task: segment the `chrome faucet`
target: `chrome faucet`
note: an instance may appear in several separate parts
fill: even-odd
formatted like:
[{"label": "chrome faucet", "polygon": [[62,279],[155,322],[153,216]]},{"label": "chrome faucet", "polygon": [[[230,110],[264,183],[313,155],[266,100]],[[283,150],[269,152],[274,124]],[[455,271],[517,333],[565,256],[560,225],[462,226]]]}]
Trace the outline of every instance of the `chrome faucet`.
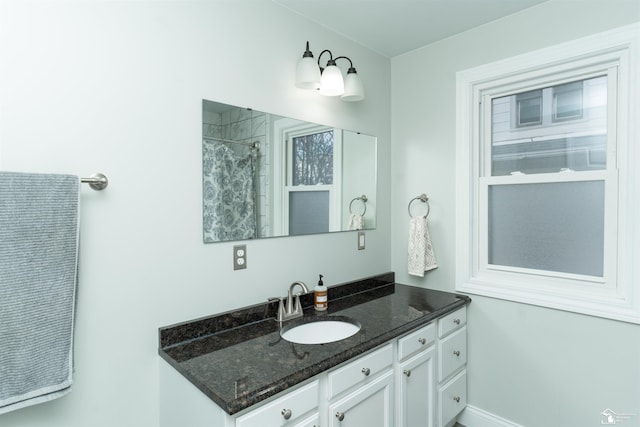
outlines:
[{"label": "chrome faucet", "polygon": [[294,296],[293,291],[296,286],[302,287],[303,293],[308,293],[309,291],[308,287],[301,281],[295,281],[290,285],[286,299],[286,302],[283,302],[283,298],[269,298],[269,301],[273,301],[278,300],[279,302],[276,320],[280,322],[298,317],[302,317],[303,313],[300,301],[301,292],[297,292]]},{"label": "chrome faucet", "polygon": [[301,287],[304,293],[308,293],[309,291],[308,287],[304,283],[300,281],[296,281],[291,284],[288,291],[287,301],[285,309],[285,314],[289,316],[296,317],[302,316],[302,309],[300,301],[300,293],[295,294],[295,306],[293,306],[292,293],[293,289],[297,286]]}]

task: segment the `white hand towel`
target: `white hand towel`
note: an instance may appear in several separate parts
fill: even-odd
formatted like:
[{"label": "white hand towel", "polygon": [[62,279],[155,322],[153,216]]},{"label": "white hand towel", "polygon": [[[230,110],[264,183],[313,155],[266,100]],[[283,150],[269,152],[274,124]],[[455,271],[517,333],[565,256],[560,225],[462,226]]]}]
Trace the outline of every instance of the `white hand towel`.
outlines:
[{"label": "white hand towel", "polygon": [[349,229],[352,230],[360,230],[364,228],[364,219],[362,215],[356,214],[351,214],[350,222],[349,225]]},{"label": "white hand towel", "polygon": [[423,277],[425,272],[437,268],[437,264],[434,253],[428,229],[426,217],[420,216],[411,218],[409,224],[408,257],[408,274]]}]

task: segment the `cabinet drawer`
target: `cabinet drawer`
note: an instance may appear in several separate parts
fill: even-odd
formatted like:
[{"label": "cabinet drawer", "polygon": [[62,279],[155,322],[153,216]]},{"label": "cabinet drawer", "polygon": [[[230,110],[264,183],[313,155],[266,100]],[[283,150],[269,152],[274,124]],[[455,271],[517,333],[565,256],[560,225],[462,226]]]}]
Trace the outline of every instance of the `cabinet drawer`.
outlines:
[{"label": "cabinet drawer", "polygon": [[439,381],[442,381],[466,364],[467,360],[466,326],[459,330],[442,340],[440,343],[438,362],[439,368]]},{"label": "cabinet drawer", "polygon": [[291,392],[289,392],[284,396],[262,406],[236,419],[236,427],[253,427],[276,426],[282,426],[309,412],[318,406],[319,391],[319,381],[317,380]]},{"label": "cabinet drawer", "polygon": [[399,359],[403,360],[407,357],[421,350],[425,349],[435,341],[435,325],[431,323],[419,329],[398,340],[398,349]]},{"label": "cabinet drawer", "polygon": [[454,331],[455,330],[460,328],[466,324],[466,306],[461,308],[441,318],[438,322],[438,336],[441,338]]},{"label": "cabinet drawer", "polygon": [[392,364],[393,359],[392,348],[392,344],[386,346],[358,358],[354,361],[347,364],[333,371],[328,374],[328,396],[330,399],[355,385],[365,381],[370,378],[374,377]]},{"label": "cabinet drawer", "polygon": [[444,426],[448,423],[465,408],[467,401],[467,397],[466,370],[463,370],[448,383],[439,390],[439,403],[438,407],[439,417],[439,426]]}]

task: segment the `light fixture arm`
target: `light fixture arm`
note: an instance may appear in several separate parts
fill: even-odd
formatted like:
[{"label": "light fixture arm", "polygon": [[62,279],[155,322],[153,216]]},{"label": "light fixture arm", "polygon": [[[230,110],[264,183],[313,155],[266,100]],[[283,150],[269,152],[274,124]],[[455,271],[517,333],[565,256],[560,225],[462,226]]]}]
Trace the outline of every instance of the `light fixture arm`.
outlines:
[{"label": "light fixture arm", "polygon": [[354,66],[353,68],[353,64],[351,59],[345,56],[339,56],[334,59],[331,51],[327,49],[324,49],[320,54],[318,58],[318,65],[321,71],[321,73],[324,69],[325,68],[321,66],[321,58],[324,53],[328,53],[330,55],[330,59],[327,62],[326,66],[336,65],[336,61],[340,59],[345,59],[350,62],[348,63],[350,64],[348,69],[347,74],[354,73],[356,73],[356,70]]},{"label": "light fixture arm", "polygon": [[321,64],[321,58],[324,53],[328,52],[330,56],[330,58],[328,62],[327,60],[326,66],[336,65],[336,64],[331,51],[327,49],[324,49],[320,54],[318,58],[318,65],[320,69],[321,72],[321,74],[325,67],[322,67]]},{"label": "light fixture arm", "polygon": [[344,59],[348,60],[350,64],[347,74],[354,73],[356,73],[356,70],[354,66],[353,68],[353,64],[351,59],[345,56],[340,56],[336,58],[335,58],[334,62],[338,60],[339,59]]}]

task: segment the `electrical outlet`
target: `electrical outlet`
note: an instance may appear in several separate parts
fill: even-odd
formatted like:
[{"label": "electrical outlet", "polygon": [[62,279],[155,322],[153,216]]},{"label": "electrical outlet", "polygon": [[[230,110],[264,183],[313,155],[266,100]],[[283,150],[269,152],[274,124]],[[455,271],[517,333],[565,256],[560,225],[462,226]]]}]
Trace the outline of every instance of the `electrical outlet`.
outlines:
[{"label": "electrical outlet", "polygon": [[234,270],[246,269],[247,265],[247,254],[246,245],[237,245],[233,247],[233,262],[234,262],[233,266]]},{"label": "electrical outlet", "polygon": [[360,250],[364,250],[365,248],[365,232],[363,231],[358,231],[357,236],[358,241],[357,242],[357,249]]}]

